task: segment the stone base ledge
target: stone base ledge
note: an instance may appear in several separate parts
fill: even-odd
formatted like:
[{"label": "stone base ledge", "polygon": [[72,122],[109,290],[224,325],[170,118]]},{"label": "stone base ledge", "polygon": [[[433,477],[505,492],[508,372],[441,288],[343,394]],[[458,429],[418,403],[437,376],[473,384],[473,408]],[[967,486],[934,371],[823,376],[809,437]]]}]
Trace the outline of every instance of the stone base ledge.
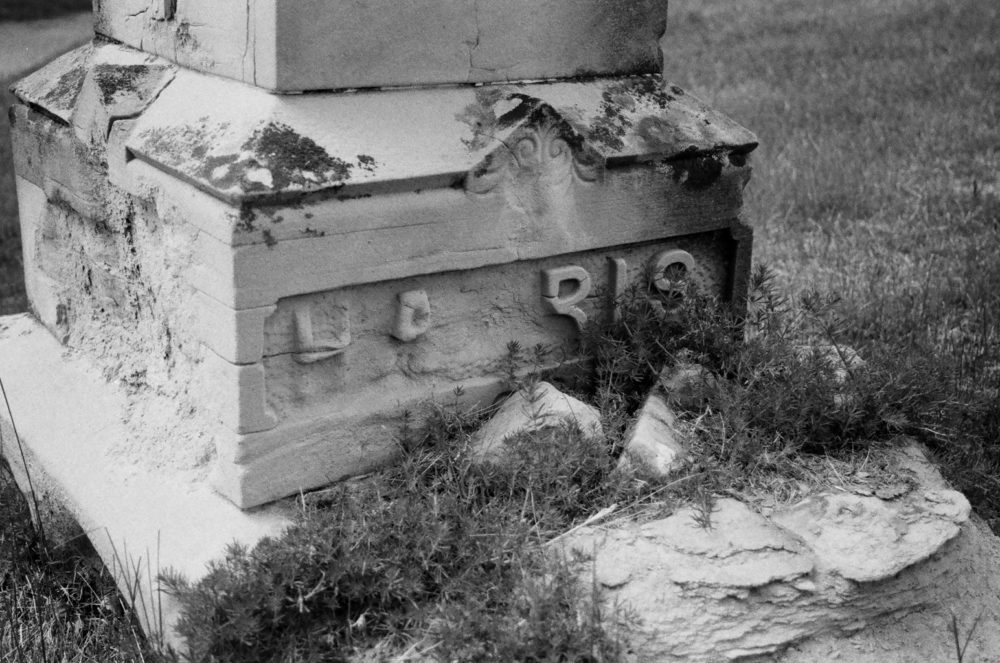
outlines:
[{"label": "stone base ledge", "polygon": [[[22,463],[7,408],[0,408],[3,455],[9,462],[21,489],[27,491],[28,475],[39,500],[51,500],[64,507],[79,523],[127,598],[132,600],[143,629],[154,638],[161,634],[165,644],[180,645],[172,627],[179,615],[177,602],[156,588],[158,571],[172,569],[195,581],[206,573],[208,562],[221,557],[228,545],[234,542],[250,546],[266,536],[279,535],[290,522],[290,513],[280,505],[244,512],[210,488],[202,470],[153,469],[115,454],[132,433],[122,420],[126,400],[88,364],[61,345],[29,314],[0,317],[0,372],[27,463]],[[138,588],[139,596],[130,596],[130,587]]]}]

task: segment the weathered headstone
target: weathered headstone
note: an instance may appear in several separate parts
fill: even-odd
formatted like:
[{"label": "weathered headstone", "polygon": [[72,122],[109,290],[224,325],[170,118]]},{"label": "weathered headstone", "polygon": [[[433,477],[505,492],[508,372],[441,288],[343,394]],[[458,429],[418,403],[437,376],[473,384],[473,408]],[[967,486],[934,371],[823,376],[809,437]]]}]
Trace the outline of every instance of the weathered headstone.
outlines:
[{"label": "weathered headstone", "polygon": [[212,464],[212,485],[244,508],[370,469],[392,457],[401,414],[429,397],[462,389],[469,400],[494,398],[503,380],[498,366],[510,341],[552,347],[572,339],[588,321],[613,313],[613,299],[628,283],[643,279],[652,289],[672,289],[664,270],[679,267],[704,290],[725,299],[742,297],[749,262],[750,231],[739,219],[755,136],[659,76],[666,1],[623,3],[607,0],[386,2],[101,0],[96,7],[98,39],[19,82],[11,115],[29,297],[34,314],[61,342],[92,362],[130,394],[135,462]]}]

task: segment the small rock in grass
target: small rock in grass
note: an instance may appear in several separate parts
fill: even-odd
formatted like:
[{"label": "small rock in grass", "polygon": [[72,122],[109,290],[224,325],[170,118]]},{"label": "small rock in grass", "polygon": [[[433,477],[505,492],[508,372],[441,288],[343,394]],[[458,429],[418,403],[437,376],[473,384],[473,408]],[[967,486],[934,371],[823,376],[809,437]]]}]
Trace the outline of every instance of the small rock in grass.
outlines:
[{"label": "small rock in grass", "polygon": [[664,398],[654,392],[650,394],[637,416],[628,434],[625,448],[618,465],[623,469],[639,466],[646,472],[659,477],[664,477],[673,469],[686,450],[676,426],[676,416]]},{"label": "small rock in grass", "polygon": [[505,440],[521,432],[530,432],[571,423],[576,425],[584,435],[594,437],[604,436],[599,413],[594,407],[563,393],[547,382],[541,382],[526,390],[522,389],[512,394],[505,400],[496,413],[473,437],[471,444],[472,457],[478,462],[503,460],[506,448]]},{"label": "small rock in grass", "polygon": [[661,375],[659,384],[667,396],[670,402],[683,409],[690,410],[699,410],[703,408],[717,380],[716,376],[698,363],[681,363],[670,370],[664,371]]}]

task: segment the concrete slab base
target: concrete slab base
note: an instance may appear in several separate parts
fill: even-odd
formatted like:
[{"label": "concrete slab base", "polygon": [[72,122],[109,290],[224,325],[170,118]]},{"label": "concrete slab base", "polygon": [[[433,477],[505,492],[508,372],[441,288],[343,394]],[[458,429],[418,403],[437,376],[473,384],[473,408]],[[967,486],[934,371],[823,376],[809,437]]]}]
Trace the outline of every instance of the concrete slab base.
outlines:
[{"label": "concrete slab base", "polygon": [[[29,475],[37,497],[61,503],[77,521],[135,609],[146,633],[176,647],[182,644],[172,629],[179,615],[177,602],[158,589],[156,578],[161,570],[172,569],[195,581],[204,575],[209,561],[221,557],[229,543],[252,545],[265,536],[279,535],[290,522],[289,507],[277,505],[245,512],[209,488],[204,469],[184,470],[150,467],[115,454],[132,433],[122,421],[127,400],[88,363],[58,343],[51,334],[28,314],[0,317],[0,375],[10,402],[10,412],[0,406],[0,450],[9,462],[21,489],[27,491]],[[11,418],[17,428],[26,463],[16,442]]]}]

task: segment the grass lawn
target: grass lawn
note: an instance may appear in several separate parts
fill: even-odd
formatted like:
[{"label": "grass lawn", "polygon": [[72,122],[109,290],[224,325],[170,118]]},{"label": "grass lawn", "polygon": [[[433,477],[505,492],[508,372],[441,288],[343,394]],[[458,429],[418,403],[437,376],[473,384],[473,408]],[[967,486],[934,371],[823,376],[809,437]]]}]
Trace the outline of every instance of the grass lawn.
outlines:
[{"label": "grass lawn", "polygon": [[92,6],[91,0],[0,0],[0,21],[19,21],[45,19],[53,18],[64,14],[91,10]]},{"label": "grass lawn", "polygon": [[[1000,376],[1000,94],[1000,4],[990,0],[690,0],[672,5],[665,46],[666,78],[695,93],[757,133],[762,144],[754,156],[754,177],[749,186],[746,217],[756,227],[755,258],[774,268],[781,288],[795,297],[813,289],[840,296],[838,336],[869,358],[894,357],[902,367],[931,373],[954,404],[961,402],[960,417],[917,431],[935,450],[944,470],[996,530],[1000,527],[1000,410],[996,405]],[[0,313],[22,308],[16,239],[0,237]],[[78,611],[56,588],[73,587],[79,574],[37,576],[51,568],[32,558],[19,566],[21,576],[50,591],[36,600]],[[0,166],[0,218],[1,230],[14,212],[8,166]],[[0,585],[0,635],[10,637],[3,610],[24,607],[25,596]],[[0,552],[10,551],[20,529],[9,525],[0,528]],[[0,161],[10,139],[0,131]],[[105,639],[109,650],[123,646],[112,637]]]}]

